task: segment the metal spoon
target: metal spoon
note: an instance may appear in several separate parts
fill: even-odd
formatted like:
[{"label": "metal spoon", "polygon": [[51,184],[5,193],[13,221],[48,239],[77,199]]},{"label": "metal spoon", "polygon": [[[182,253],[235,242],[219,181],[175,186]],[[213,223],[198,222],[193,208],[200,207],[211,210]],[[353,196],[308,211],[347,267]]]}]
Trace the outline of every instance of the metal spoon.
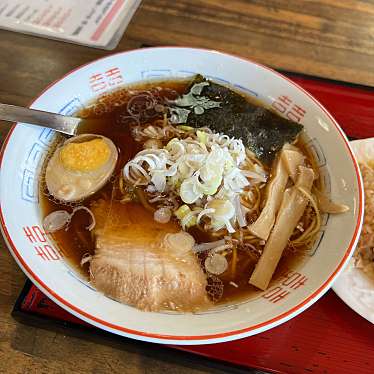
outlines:
[{"label": "metal spoon", "polygon": [[90,119],[83,119],[78,117],[74,117],[43,111],[5,104],[0,103],[0,119],[5,121],[26,123],[50,128],[62,133],[70,135],[75,135],[79,133],[78,128],[86,128],[92,121],[93,127],[97,127],[97,122],[100,120]]}]

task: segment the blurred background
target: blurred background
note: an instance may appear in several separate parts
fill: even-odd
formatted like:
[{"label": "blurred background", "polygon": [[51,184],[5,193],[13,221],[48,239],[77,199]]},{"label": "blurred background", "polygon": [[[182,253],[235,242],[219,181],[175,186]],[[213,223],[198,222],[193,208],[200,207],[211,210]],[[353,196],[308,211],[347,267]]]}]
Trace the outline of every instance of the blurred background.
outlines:
[{"label": "blurred background", "polygon": [[75,67],[111,53],[147,46],[172,45],[211,48],[247,57],[276,68],[373,86],[374,82],[374,2],[353,0],[322,0],[318,1],[296,0],[203,0],[143,0],[136,11],[118,45],[112,52],[6,31],[0,31],[0,44],[2,55],[0,66],[1,77],[0,100],[19,105],[25,105],[49,83]]}]

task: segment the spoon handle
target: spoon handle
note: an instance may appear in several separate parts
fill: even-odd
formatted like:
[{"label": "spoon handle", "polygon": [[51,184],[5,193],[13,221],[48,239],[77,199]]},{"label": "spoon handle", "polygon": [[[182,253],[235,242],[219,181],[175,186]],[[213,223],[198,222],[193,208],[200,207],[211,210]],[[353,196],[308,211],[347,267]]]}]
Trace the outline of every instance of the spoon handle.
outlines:
[{"label": "spoon handle", "polygon": [[15,122],[21,122],[50,128],[69,135],[75,135],[79,125],[82,120],[80,118],[67,116],[38,110],[0,103],[0,120]]}]

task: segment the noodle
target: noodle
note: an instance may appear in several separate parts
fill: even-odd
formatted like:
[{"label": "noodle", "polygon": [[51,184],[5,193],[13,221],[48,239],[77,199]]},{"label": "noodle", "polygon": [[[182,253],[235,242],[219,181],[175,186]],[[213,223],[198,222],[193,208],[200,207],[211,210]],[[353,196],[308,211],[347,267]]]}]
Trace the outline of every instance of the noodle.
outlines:
[{"label": "noodle", "polygon": [[134,191],[141,204],[143,205],[143,207],[152,212],[153,212],[156,210],[153,206],[149,204],[148,200],[146,198],[144,191],[138,187],[135,187]]},{"label": "noodle", "polygon": [[237,259],[237,249],[235,246],[233,249],[231,263],[232,261],[231,270],[231,274],[232,278],[235,278],[236,269]]}]

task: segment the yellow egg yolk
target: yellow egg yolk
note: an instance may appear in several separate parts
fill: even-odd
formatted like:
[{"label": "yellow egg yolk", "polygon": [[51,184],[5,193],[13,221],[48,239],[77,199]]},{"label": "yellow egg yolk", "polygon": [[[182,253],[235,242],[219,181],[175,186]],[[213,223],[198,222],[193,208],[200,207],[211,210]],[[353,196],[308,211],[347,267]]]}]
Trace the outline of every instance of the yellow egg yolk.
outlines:
[{"label": "yellow egg yolk", "polygon": [[105,164],[109,159],[111,151],[107,143],[102,139],[97,138],[89,141],[78,143],[71,142],[63,146],[60,152],[60,160],[65,168],[73,171],[88,172],[96,170]]}]

